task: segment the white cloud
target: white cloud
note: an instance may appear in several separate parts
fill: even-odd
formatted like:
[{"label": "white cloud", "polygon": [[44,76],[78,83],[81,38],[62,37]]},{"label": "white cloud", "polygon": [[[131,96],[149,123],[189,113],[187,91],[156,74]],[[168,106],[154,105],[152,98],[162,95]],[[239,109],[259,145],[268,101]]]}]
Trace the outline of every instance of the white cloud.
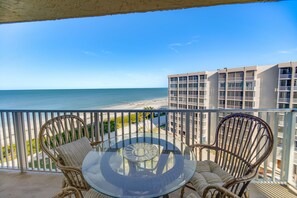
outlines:
[{"label": "white cloud", "polygon": [[95,56],[98,57],[100,53],[101,54],[111,54],[111,52],[107,50],[101,49],[103,50],[99,50],[99,52],[89,51],[82,51],[83,54],[91,56]]},{"label": "white cloud", "polygon": [[291,54],[297,52],[297,48],[293,48],[295,49],[281,50],[280,50],[276,53],[283,54]]},{"label": "white cloud", "polygon": [[179,52],[178,48],[184,47],[192,45],[200,40],[198,40],[199,37],[198,36],[194,36],[192,39],[192,40],[185,42],[181,42],[173,43],[169,44],[169,48],[175,52],[177,53]]}]

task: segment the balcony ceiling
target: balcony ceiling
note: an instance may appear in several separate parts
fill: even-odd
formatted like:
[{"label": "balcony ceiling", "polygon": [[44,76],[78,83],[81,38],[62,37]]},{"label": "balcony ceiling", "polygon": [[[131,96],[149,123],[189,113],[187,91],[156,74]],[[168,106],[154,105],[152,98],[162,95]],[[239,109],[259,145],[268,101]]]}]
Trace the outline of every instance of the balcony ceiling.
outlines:
[{"label": "balcony ceiling", "polygon": [[279,1],[277,0],[164,0],[160,1],[154,0],[0,0],[0,24],[3,23],[24,22],[35,21],[51,20],[71,18],[98,16],[139,12],[143,12],[165,10],[181,9],[186,8],[209,6],[228,4],[238,3],[261,2],[268,2]]}]

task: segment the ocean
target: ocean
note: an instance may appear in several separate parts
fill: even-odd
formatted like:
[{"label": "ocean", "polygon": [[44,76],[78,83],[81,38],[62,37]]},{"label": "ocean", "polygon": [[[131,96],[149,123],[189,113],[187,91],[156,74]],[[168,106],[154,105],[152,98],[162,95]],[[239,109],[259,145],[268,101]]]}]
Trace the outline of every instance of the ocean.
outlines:
[{"label": "ocean", "polygon": [[132,88],[130,89],[87,89],[43,90],[0,90],[0,109],[5,110],[72,110],[79,110],[98,109],[106,107],[130,103],[136,102],[144,100],[148,100],[167,97],[168,93],[168,88]]}]

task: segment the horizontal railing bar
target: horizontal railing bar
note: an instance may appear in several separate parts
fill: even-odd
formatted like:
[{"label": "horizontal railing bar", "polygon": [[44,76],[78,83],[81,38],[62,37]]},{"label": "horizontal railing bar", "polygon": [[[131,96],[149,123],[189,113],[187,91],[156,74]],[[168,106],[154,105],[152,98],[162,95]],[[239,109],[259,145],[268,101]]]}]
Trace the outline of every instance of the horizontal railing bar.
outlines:
[{"label": "horizontal railing bar", "polygon": [[102,112],[106,113],[111,112],[139,112],[201,112],[205,113],[210,112],[297,112],[297,108],[277,109],[264,108],[262,109],[154,109],[150,110],[138,109],[117,109],[111,110],[113,109],[87,110],[27,110],[29,109],[23,110],[0,110],[0,112],[33,112],[42,113],[46,112],[65,113],[63,112],[70,113],[85,113],[98,112]]}]

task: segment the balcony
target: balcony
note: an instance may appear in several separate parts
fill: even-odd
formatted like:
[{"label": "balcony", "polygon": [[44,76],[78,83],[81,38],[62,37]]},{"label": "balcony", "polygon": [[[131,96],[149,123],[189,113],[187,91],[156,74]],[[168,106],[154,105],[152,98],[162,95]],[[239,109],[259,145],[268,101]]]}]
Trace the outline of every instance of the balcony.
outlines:
[{"label": "balcony", "polygon": [[228,90],[236,90],[234,91],[239,90],[243,90],[243,87],[228,87]]},{"label": "balcony", "polygon": [[279,90],[286,91],[290,91],[291,90],[291,86],[279,86]]},{"label": "balcony", "polygon": [[248,86],[244,88],[249,91],[253,91],[255,87],[253,86]]},{"label": "balcony", "polygon": [[283,102],[288,103],[290,102],[290,98],[279,98],[279,102]]},{"label": "balcony", "polygon": [[198,87],[189,87],[188,90],[191,91],[198,91]]},{"label": "balcony", "polygon": [[279,77],[285,79],[293,77],[292,76],[292,74],[280,74]]},{"label": "balcony", "polygon": [[249,100],[253,101],[254,100],[254,96],[245,96],[245,100]]},{"label": "balcony", "polygon": [[[183,124],[185,129],[197,128],[198,131],[188,131],[184,134],[177,135],[185,142],[189,144],[198,142],[206,144],[212,144],[215,129],[218,124],[220,115],[222,114],[227,115],[231,113],[242,112],[253,114],[265,120],[272,128],[275,138],[281,131],[283,136],[282,152],[277,153],[276,143],[274,148],[268,160],[263,163],[257,177],[251,185],[251,197],[269,196],[269,192],[275,191],[275,196],[280,197],[286,195],[294,197],[291,191],[277,184],[282,183],[297,188],[297,175],[295,175],[292,164],[296,161],[294,153],[295,124],[290,121],[297,116],[297,112],[289,109],[252,109],[248,110],[240,109],[222,109],[200,110],[161,110],[89,110],[85,111],[77,110],[52,111],[20,110],[0,110],[0,132],[2,152],[0,156],[0,167],[4,170],[14,170],[14,172],[0,171],[1,181],[6,181],[0,183],[0,197],[8,197],[12,194],[16,197],[32,197],[32,193],[36,197],[47,197],[60,191],[62,177],[60,172],[44,153],[41,150],[38,141],[38,133],[42,124],[53,117],[66,114],[72,114],[80,116],[86,123],[92,135],[99,140],[107,140],[112,137],[144,131],[154,133],[161,133],[165,134],[174,133],[179,130],[178,126],[170,127],[171,118],[184,117]],[[202,122],[205,123],[206,130],[200,129],[195,122],[194,114],[202,115],[206,113],[207,117],[202,117]],[[274,127],[279,117],[284,114],[284,123],[289,123],[284,127]],[[178,197],[180,193],[174,193],[169,197]],[[278,161],[280,158],[283,165],[279,166]],[[200,134],[205,136],[207,138],[200,139]],[[25,172],[28,174],[20,174],[16,171]],[[229,108],[238,107],[228,105]],[[209,160],[209,156],[204,156]],[[218,105],[223,108],[224,105]]]},{"label": "balcony", "polygon": [[255,80],[255,76],[247,76],[245,77],[246,81],[254,81]]},{"label": "balcony", "polygon": [[192,83],[198,83],[198,79],[193,79],[195,80],[190,80],[187,82]]},{"label": "balcony", "polygon": [[227,96],[227,99],[232,100],[241,100],[244,98],[241,96]]},{"label": "balcony", "polygon": [[225,90],[227,88],[225,87],[219,86],[219,90]]},{"label": "balcony", "polygon": [[226,81],[226,78],[219,78],[219,81],[224,82]]}]

